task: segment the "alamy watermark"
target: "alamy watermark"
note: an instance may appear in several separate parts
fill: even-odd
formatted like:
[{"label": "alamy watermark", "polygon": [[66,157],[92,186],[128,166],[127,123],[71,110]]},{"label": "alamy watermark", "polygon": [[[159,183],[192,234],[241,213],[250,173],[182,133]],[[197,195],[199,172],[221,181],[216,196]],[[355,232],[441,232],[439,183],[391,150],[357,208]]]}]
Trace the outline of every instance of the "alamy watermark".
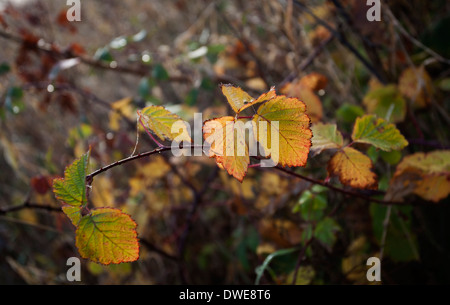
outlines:
[{"label": "alamy watermark", "polygon": [[71,267],[67,270],[66,275],[66,279],[71,282],[77,281],[81,281],[81,266],[80,259],[76,257],[69,257],[67,260],[66,265]]},{"label": "alamy watermark", "polygon": [[[172,154],[177,157],[184,156],[192,156],[192,149],[185,149],[192,144],[183,140],[185,132],[193,137],[193,142],[194,146],[193,153],[194,156],[202,156],[204,152],[208,156],[240,157],[241,156],[258,156],[258,152],[263,157],[269,159],[261,159],[260,167],[273,167],[277,165],[279,160],[279,121],[268,121],[260,120],[257,124],[253,121],[232,120],[226,121],[225,126],[218,120],[211,120],[207,121],[203,124],[202,113],[194,113],[193,130],[188,122],[180,120],[175,122],[171,127],[172,134],[179,134],[172,142],[171,147]],[[203,135],[207,136],[203,142]],[[248,133],[248,146],[246,136]]]},{"label": "alamy watermark", "polygon": [[371,22],[376,21],[381,21],[381,5],[380,0],[367,0],[366,3],[367,6],[371,6],[368,10],[366,14],[366,16],[367,20]]},{"label": "alamy watermark", "polygon": [[371,282],[376,281],[381,281],[381,262],[379,258],[375,257],[370,257],[367,261],[366,265],[368,266],[372,266],[367,270],[366,276],[367,280]]},{"label": "alamy watermark", "polygon": [[71,22],[76,21],[81,21],[81,4],[80,0],[67,0],[66,2],[67,6],[69,6],[71,7],[67,10],[66,15],[67,20]]}]

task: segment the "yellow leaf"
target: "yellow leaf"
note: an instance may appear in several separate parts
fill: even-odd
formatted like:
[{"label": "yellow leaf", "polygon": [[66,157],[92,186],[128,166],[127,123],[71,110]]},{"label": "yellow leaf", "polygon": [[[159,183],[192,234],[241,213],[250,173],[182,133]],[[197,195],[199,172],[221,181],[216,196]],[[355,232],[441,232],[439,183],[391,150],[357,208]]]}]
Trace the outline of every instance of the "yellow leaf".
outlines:
[{"label": "yellow leaf", "polygon": [[257,99],[252,98],[251,96],[240,88],[229,85],[222,85],[221,89],[232,109],[237,113],[241,112],[247,108],[259,103],[269,100],[275,97],[275,91],[273,86],[268,92],[263,94]]},{"label": "yellow leaf", "polygon": [[216,158],[216,163],[226,169],[229,174],[233,176],[241,182],[246,174],[250,161],[248,147],[245,141],[245,130],[243,127],[243,123],[236,124],[234,117],[228,116],[205,121],[203,127],[203,134],[205,141],[211,145],[208,156]]},{"label": "yellow leaf", "polygon": [[[316,274],[314,269],[312,266],[308,265],[306,266],[300,266],[298,269],[296,278],[295,283],[295,285],[309,285],[314,278]],[[296,272],[292,271],[288,276],[286,282],[286,284],[291,284],[293,280],[294,274]]]},{"label": "yellow leaf", "polygon": [[393,198],[400,200],[412,192],[427,200],[437,202],[450,194],[450,150],[438,150],[426,154],[421,152],[406,156],[398,165],[393,177],[390,182],[386,196],[388,199]]},{"label": "yellow leaf", "polygon": [[134,109],[131,103],[132,102],[132,98],[131,97],[127,97],[112,103],[111,102],[111,107],[112,111],[110,111],[109,116],[109,128],[114,131],[118,130],[120,126],[119,123],[122,118],[122,116],[124,116],[131,119],[133,116],[135,112],[132,110]]},{"label": "yellow leaf", "polygon": [[250,103],[254,100],[249,94],[241,89],[242,88],[231,86],[233,85],[226,84],[228,85],[222,85],[221,88],[222,92],[225,96],[228,102],[232,108],[236,113],[240,111],[238,110],[243,107],[245,104]]},{"label": "yellow leaf", "polygon": [[327,169],[330,175],[337,175],[342,184],[361,189],[377,189],[377,182],[375,173],[372,172],[372,163],[369,157],[365,156],[364,154],[353,148],[349,147],[345,147],[344,149],[337,152],[329,161]]},{"label": "yellow leaf", "polygon": [[450,174],[445,175],[438,175],[424,176],[423,180],[419,181],[414,193],[429,201],[437,202],[442,199],[446,197],[450,194]]},{"label": "yellow leaf", "polygon": [[[270,155],[272,160],[276,164],[280,164],[283,166],[305,166],[311,144],[312,133],[310,127],[310,118],[305,114],[306,108],[304,103],[295,98],[288,98],[285,96],[277,96],[260,106],[252,121],[255,137],[262,146],[266,156]],[[271,143],[277,140],[271,138],[275,135],[278,139],[278,143]]]},{"label": "yellow leaf", "polygon": [[[167,110],[161,106],[150,106],[143,109],[139,114],[145,126],[155,133],[161,140],[166,140],[164,139],[172,140],[192,142],[192,140],[188,132],[186,123],[177,115]],[[176,130],[172,131],[174,126]]]}]

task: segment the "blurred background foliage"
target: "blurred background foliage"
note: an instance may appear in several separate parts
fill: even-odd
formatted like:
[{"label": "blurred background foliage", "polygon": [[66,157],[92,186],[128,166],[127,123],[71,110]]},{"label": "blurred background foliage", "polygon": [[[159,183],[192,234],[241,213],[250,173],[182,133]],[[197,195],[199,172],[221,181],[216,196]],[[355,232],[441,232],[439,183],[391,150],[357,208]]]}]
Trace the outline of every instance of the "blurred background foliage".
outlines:
[{"label": "blurred background foliage", "polygon": [[[405,155],[449,148],[450,32],[450,2],[443,0],[381,1],[382,22],[367,22],[365,1],[352,0],[318,1],[169,0],[163,1],[81,1],[81,22],[67,22],[65,1],[0,1],[0,209],[27,204],[59,207],[51,191],[52,178],[63,175],[64,167],[92,147],[91,170],[131,155],[136,142],[136,111],[148,105],[162,105],[191,123],[195,112],[202,112],[204,120],[232,113],[217,85],[227,82],[240,86],[255,97],[275,85],[278,92],[304,99],[313,122],[335,123],[348,140],[355,119],[366,113],[374,113],[395,123],[410,144],[403,152],[386,153],[370,148],[367,153],[375,164],[380,193],[386,191],[396,166]],[[214,161],[204,157],[176,158],[169,155],[158,155],[116,168],[96,177],[90,199],[91,205],[121,208],[136,220],[142,244],[140,259],[134,263],[106,266],[82,261],[82,283],[103,284],[292,284],[366,284],[366,258],[383,255],[382,282],[386,284],[450,283],[450,234],[448,198],[434,203],[409,194],[403,206],[385,206],[342,195],[329,189],[270,170],[251,169],[242,184],[215,167]],[[0,211],[0,284],[65,284],[66,258],[77,255],[71,222],[61,213],[39,208],[26,208],[11,212]],[[296,169],[299,173],[319,179],[327,178],[326,163],[330,156],[326,153],[309,159],[307,168]],[[155,146],[141,133],[137,151],[146,151]]]}]

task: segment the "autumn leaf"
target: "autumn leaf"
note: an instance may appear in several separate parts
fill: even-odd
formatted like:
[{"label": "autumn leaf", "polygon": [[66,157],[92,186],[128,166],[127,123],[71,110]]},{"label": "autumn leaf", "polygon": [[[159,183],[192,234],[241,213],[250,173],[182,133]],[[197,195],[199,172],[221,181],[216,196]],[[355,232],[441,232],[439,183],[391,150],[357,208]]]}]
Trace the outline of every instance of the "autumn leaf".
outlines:
[{"label": "autumn leaf", "polygon": [[405,157],[398,165],[391,181],[386,195],[388,199],[393,198],[400,200],[405,196],[411,193],[418,195],[426,200],[437,202],[450,194],[450,151],[446,150],[439,150],[428,153],[416,153]]},{"label": "autumn leaf", "polygon": [[325,88],[328,82],[328,80],[326,76],[322,74],[316,72],[312,72],[304,76],[299,80],[299,84],[309,88],[314,91],[320,90]]},{"label": "autumn leaf", "polygon": [[[146,128],[148,128],[152,131],[162,140],[176,140],[180,142],[184,141],[193,142],[188,132],[187,127],[184,121],[177,115],[167,110],[161,106],[148,106],[142,110],[139,114]],[[179,125],[176,132],[172,132],[172,126],[175,124]]]},{"label": "autumn leaf", "polygon": [[214,157],[218,166],[227,170],[228,173],[233,176],[241,182],[246,174],[250,161],[248,147],[245,141],[245,132],[244,125],[241,121],[236,124],[234,117],[228,116],[205,121],[203,127],[203,135],[206,142],[211,146],[209,150],[209,157]]},{"label": "autumn leaf", "polygon": [[331,149],[335,149],[339,148],[343,146],[343,137],[341,133],[337,129],[336,124],[327,124],[317,123],[312,125],[311,129],[313,134],[311,151],[315,154],[320,154],[324,150]]},{"label": "autumn leaf", "polygon": [[400,150],[409,144],[394,124],[387,123],[384,119],[378,118],[378,119],[373,115],[367,115],[356,119],[352,135],[353,142],[364,143],[370,144],[385,151]]},{"label": "autumn leaf", "polygon": [[90,155],[90,150],[75,161],[65,169],[64,178],[58,178],[53,180],[53,191],[57,199],[63,202],[63,210],[75,226],[77,225],[81,217],[81,209],[87,204],[86,191],[86,178]]},{"label": "autumn leaf", "polygon": [[280,90],[280,92],[288,96],[297,98],[303,102],[306,106],[307,110],[307,114],[310,118],[313,123],[317,122],[321,120],[323,115],[323,110],[322,103],[318,95],[314,92],[312,88],[316,88],[320,85],[311,84],[312,80],[304,81],[304,77],[297,82],[289,83]]},{"label": "autumn leaf", "polygon": [[132,104],[132,99],[131,97],[128,97],[121,99],[112,103],[111,104],[111,110],[109,114],[109,128],[114,131],[115,131],[119,130],[120,126],[120,120],[124,117],[131,119],[135,113]]},{"label": "autumn leaf", "polygon": [[76,245],[80,254],[84,258],[89,259],[95,262],[107,265],[112,263],[116,264],[124,262],[131,262],[139,259],[139,244],[137,239],[136,224],[130,216],[117,209],[109,208],[100,208],[91,210],[91,213],[85,216],[80,220],[76,233]]},{"label": "autumn leaf", "polygon": [[333,175],[337,175],[342,184],[361,189],[377,189],[377,185],[376,174],[372,172],[372,163],[369,157],[355,149],[350,147],[345,147],[344,149],[335,153],[328,163],[327,169],[330,176]]},{"label": "autumn leaf", "polygon": [[423,66],[417,68],[408,68],[401,73],[399,80],[399,89],[402,94],[406,97],[413,101],[413,105],[417,108],[422,108],[427,106],[431,102],[431,98],[433,93],[432,88],[432,82],[430,77]]},{"label": "autumn leaf", "polygon": [[[310,118],[305,114],[306,108],[304,103],[295,98],[288,98],[285,96],[276,96],[275,98],[261,105],[252,120],[253,126],[253,130],[255,137],[262,146],[267,157],[271,151],[271,157],[274,162],[286,166],[305,166],[311,144],[312,133],[310,127]],[[278,143],[272,143],[272,132],[278,134]],[[278,152],[277,156],[272,155],[276,144],[278,147]],[[271,147],[269,149],[269,142]]]},{"label": "autumn leaf", "polygon": [[369,91],[364,98],[363,103],[366,107],[368,114],[374,114],[378,117],[383,118],[388,121],[394,123],[401,122],[405,119],[406,111],[406,102],[395,85],[389,85],[385,86],[382,86],[376,89]]},{"label": "autumn leaf", "polygon": [[261,95],[261,96],[256,99],[252,98],[249,94],[238,87],[235,87],[229,84],[223,85],[221,87],[222,92],[225,96],[228,102],[232,108],[236,113],[239,113],[247,108],[259,103],[269,100],[275,97],[276,94],[273,86],[270,91]]}]

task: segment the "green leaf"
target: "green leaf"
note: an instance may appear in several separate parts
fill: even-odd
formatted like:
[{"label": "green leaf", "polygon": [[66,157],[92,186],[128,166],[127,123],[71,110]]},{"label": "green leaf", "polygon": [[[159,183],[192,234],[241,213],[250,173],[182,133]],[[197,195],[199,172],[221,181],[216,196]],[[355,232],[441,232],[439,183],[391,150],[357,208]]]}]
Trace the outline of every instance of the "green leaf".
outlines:
[{"label": "green leaf", "polygon": [[194,106],[197,102],[198,95],[199,93],[199,89],[195,88],[194,88],[190,90],[185,99],[185,103],[189,106]]},{"label": "green leaf", "polygon": [[90,153],[90,149],[88,152],[75,161],[65,169],[64,178],[58,178],[53,180],[53,191],[57,199],[63,203],[63,210],[75,226],[77,225],[81,217],[81,210],[87,204],[86,191],[86,177],[89,163]]},{"label": "green leaf", "polygon": [[100,208],[91,210],[91,213],[85,216],[80,220],[76,233],[76,245],[80,254],[84,258],[89,259],[95,262],[107,265],[112,263],[116,264],[124,262],[131,262],[139,259],[139,245],[136,230],[137,225],[130,216],[117,209],[109,208]]},{"label": "green leaf", "polygon": [[[384,250],[387,256],[397,262],[402,262],[414,260],[418,260],[420,258],[418,248],[417,239],[411,230],[412,216],[412,206],[403,206],[401,207],[392,207],[389,224],[386,237]],[[374,235],[379,244],[381,244],[383,233],[385,227],[384,224],[388,207],[372,203],[370,207]]]},{"label": "green leaf", "polygon": [[356,142],[370,144],[385,151],[400,150],[409,144],[394,124],[391,124],[380,118],[377,119],[374,115],[366,115],[356,120],[351,138]]},{"label": "green leaf", "polygon": [[268,267],[270,263],[275,257],[280,256],[287,255],[299,250],[300,249],[296,247],[294,248],[282,249],[274,252],[271,254],[267,256],[262,265],[258,266],[255,270],[257,276],[255,281],[255,285],[259,285],[260,280],[264,272]]},{"label": "green leaf", "polygon": [[402,153],[399,151],[393,151],[389,152],[381,151],[380,154],[381,158],[386,162],[389,164],[394,165],[398,163],[401,159],[402,157]]},{"label": "green leaf", "polygon": [[302,217],[306,221],[317,221],[323,217],[323,211],[327,205],[327,197],[323,194],[315,194],[308,190],[305,190],[302,194],[297,205],[294,207],[293,212],[300,212]]},{"label": "green leaf", "polygon": [[[438,86],[441,90],[446,91],[450,91],[450,78],[445,78],[440,81],[439,80]],[[1,75],[1,71],[0,73]]]},{"label": "green leaf", "polygon": [[161,81],[169,79],[169,75],[165,68],[160,64],[156,64],[153,68],[152,73],[152,77],[156,79]]},{"label": "green leaf", "polygon": [[314,231],[314,237],[318,239],[325,247],[325,248],[331,252],[333,246],[337,239],[336,234],[337,231],[340,231],[340,227],[336,222],[334,219],[327,217],[318,223]]},{"label": "green leaf", "polygon": [[0,76],[9,72],[10,71],[10,67],[8,63],[3,62],[3,63],[0,64]]},{"label": "green leaf", "polygon": [[373,90],[368,93],[364,98],[363,102],[369,114],[374,114],[378,117],[383,118],[387,121],[395,123],[401,122],[405,119],[406,111],[406,102],[403,98],[401,94],[395,85],[388,85]]},{"label": "green leaf", "polygon": [[109,50],[107,47],[97,49],[94,55],[94,59],[100,61],[110,62],[114,61],[114,59]]},{"label": "green leaf", "polygon": [[7,90],[5,101],[5,106],[8,111],[14,114],[18,114],[20,112],[25,108],[25,104],[23,101],[23,90],[19,87],[12,87]]},{"label": "green leaf", "polygon": [[329,124],[315,123],[311,128],[313,135],[312,140],[311,138],[312,144],[311,151],[315,154],[320,154],[323,150],[340,148],[343,144],[343,137],[341,133],[337,129],[336,124]]},{"label": "green leaf", "polygon": [[155,82],[154,79],[148,78],[149,77],[145,77],[141,79],[138,86],[138,93],[142,98],[147,100],[150,98],[151,94],[152,87],[153,87]]},{"label": "green leaf", "polygon": [[344,104],[337,110],[336,115],[337,119],[345,123],[353,123],[356,119],[358,117],[363,116],[365,112],[364,111],[361,107],[354,105],[348,104]]}]

